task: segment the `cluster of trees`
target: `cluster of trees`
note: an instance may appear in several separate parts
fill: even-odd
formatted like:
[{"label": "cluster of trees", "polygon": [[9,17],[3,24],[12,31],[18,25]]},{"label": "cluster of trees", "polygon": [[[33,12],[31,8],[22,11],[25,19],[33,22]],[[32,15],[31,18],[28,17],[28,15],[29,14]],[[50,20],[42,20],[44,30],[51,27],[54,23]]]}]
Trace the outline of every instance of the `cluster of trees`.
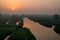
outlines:
[{"label": "cluster of trees", "polygon": [[59,19],[60,18],[59,15],[55,14],[54,17],[55,19]]}]

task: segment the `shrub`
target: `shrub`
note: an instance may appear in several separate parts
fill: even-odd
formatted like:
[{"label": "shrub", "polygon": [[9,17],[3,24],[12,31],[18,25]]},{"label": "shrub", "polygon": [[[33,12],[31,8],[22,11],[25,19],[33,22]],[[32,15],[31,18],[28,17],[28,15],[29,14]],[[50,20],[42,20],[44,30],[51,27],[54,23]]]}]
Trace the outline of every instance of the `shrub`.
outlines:
[{"label": "shrub", "polygon": [[10,34],[11,32],[12,31],[5,29],[1,29],[0,27],[0,40],[4,40],[6,36]]},{"label": "shrub", "polygon": [[58,34],[60,34],[60,24],[56,24],[58,25],[54,25],[57,27],[54,27],[54,31]]}]

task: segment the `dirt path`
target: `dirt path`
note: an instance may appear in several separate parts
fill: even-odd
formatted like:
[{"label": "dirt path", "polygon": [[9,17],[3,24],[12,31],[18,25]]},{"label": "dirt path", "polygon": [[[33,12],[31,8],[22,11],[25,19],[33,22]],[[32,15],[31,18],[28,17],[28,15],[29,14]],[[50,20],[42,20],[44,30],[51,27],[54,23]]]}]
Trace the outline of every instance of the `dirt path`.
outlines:
[{"label": "dirt path", "polygon": [[9,34],[4,40],[9,40],[7,39],[11,36]]}]

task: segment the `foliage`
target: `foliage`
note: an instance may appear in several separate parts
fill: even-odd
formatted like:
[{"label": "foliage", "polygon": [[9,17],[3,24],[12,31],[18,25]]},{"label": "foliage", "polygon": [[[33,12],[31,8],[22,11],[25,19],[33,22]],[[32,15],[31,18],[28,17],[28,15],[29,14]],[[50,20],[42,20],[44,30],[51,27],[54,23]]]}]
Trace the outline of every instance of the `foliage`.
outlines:
[{"label": "foliage", "polygon": [[60,34],[60,24],[56,24],[55,26],[57,27],[54,27],[54,31],[59,34]]},{"label": "foliage", "polygon": [[14,31],[8,40],[36,40],[36,39],[32,33],[31,33],[29,29],[23,28],[19,28],[21,29],[15,30]]},{"label": "foliage", "polygon": [[0,28],[0,40],[4,40],[6,36],[10,34],[12,32],[10,30],[6,29]]}]

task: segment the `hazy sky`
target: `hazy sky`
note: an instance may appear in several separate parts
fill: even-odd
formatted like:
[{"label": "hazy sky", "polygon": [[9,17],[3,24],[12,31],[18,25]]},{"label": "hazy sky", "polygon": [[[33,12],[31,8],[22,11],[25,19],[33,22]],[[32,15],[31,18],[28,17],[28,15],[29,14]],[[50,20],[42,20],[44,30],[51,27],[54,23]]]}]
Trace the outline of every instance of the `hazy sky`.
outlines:
[{"label": "hazy sky", "polygon": [[60,0],[0,0],[0,13],[4,13],[4,14],[8,13],[9,14],[14,14],[12,13],[17,14],[60,14]]}]

